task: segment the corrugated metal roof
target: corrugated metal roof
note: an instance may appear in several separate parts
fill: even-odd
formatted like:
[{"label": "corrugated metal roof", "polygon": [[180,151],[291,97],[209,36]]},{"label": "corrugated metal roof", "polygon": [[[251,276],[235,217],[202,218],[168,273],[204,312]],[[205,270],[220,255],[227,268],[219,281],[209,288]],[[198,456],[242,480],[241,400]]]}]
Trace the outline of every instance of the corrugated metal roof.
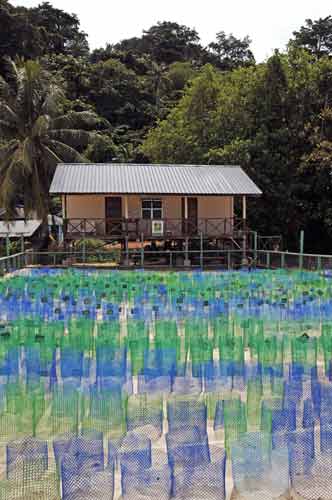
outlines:
[{"label": "corrugated metal roof", "polygon": [[104,194],[108,193],[117,194],[167,194],[190,195],[257,195],[262,194],[260,190],[239,166],[167,165],[133,164],[62,164],[57,167],[50,189],[51,194]]},{"label": "corrugated metal roof", "polygon": [[31,237],[40,226],[42,221],[40,220],[26,220],[28,221],[20,220],[14,220],[12,221],[0,221],[0,237],[2,238],[7,237],[12,238],[19,237],[23,235],[25,237]]}]

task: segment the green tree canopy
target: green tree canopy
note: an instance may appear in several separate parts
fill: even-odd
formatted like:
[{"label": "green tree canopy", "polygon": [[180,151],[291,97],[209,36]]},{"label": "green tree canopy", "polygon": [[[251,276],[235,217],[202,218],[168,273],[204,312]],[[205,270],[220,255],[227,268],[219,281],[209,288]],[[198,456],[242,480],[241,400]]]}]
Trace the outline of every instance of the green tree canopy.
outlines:
[{"label": "green tree canopy", "polygon": [[248,36],[242,39],[238,39],[233,34],[227,35],[223,30],[216,35],[216,41],[209,44],[208,48],[213,57],[212,61],[214,62],[216,66],[225,71],[232,70],[241,67],[249,66],[255,64],[255,59],[250,47],[251,41]]},{"label": "green tree canopy", "polygon": [[143,32],[142,38],[133,38],[123,41],[114,47],[125,52],[132,51],[138,53],[144,53],[149,54],[152,59],[159,64],[163,63],[168,65],[178,61],[188,61],[200,57],[202,49],[199,43],[199,35],[195,30],[175,22],[164,21],[160,22]]},{"label": "green tree canopy", "polygon": [[49,2],[42,3],[36,7],[29,9],[22,7],[14,7],[6,0],[0,0],[0,18],[1,22],[0,39],[0,56],[8,56],[13,58],[17,56],[27,59],[31,59],[49,54],[64,54],[76,56],[87,56],[89,52],[89,48],[86,34],[80,30],[80,24],[77,16],[65,12],[59,9],[54,8]]},{"label": "green tree canopy", "polygon": [[[145,155],[153,162],[241,164],[264,192],[262,197],[249,203],[251,225],[262,234],[283,234],[291,247],[296,248],[299,229],[316,229],[316,234],[330,234],[320,239],[320,251],[332,235],[330,228],[330,196],[326,194],[331,188],[331,169],[332,161],[330,139],[330,116],[326,109],[326,96],[320,90],[323,84],[327,88],[328,75],[332,68],[332,61],[323,58],[316,62],[305,50],[293,49],[285,56],[277,52],[264,64],[221,74],[208,65],[192,81],[184,96],[164,120],[160,120],[157,126],[149,132],[142,148]],[[314,198],[315,207],[319,207],[320,219],[312,214]],[[323,203],[319,203],[319,190],[324,185]],[[315,160],[320,164],[322,168],[312,168]],[[316,130],[324,130],[324,136],[317,136]],[[312,191],[312,185],[318,186]]]},{"label": "green tree canopy", "polygon": [[293,38],[290,43],[298,47],[304,48],[317,57],[321,57],[327,55],[332,55],[332,16],[328,16],[314,21],[308,18],[305,25],[301,27],[299,31],[293,31],[294,40]]}]

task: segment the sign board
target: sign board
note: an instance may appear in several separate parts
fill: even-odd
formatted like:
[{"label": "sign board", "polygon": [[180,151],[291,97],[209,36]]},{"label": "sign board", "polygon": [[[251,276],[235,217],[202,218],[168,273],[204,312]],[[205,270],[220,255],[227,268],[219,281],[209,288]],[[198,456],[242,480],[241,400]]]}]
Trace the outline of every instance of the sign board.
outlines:
[{"label": "sign board", "polygon": [[164,232],[164,221],[160,220],[152,220],[152,236],[163,236]]}]

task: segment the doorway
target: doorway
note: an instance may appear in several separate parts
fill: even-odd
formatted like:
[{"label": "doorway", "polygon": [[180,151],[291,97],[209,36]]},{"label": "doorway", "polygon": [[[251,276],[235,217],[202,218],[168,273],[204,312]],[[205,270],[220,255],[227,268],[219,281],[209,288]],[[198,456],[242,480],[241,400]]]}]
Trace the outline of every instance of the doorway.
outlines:
[{"label": "doorway", "polygon": [[106,233],[110,235],[121,235],[122,231],[122,197],[106,197],[105,200],[106,229]]},{"label": "doorway", "polygon": [[190,236],[192,235],[196,235],[198,230],[198,202],[197,198],[191,197],[187,199],[188,205],[188,217],[186,221],[185,216],[185,198],[182,198],[182,230],[183,234]]}]

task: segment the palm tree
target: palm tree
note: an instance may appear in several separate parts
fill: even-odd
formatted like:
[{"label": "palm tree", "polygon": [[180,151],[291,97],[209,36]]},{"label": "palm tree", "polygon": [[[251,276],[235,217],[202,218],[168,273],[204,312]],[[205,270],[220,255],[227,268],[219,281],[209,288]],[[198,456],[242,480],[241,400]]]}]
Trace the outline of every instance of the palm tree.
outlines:
[{"label": "palm tree", "polygon": [[6,60],[5,69],[0,77],[0,138],[4,141],[0,145],[0,206],[6,209],[9,218],[13,216],[18,202],[23,202],[25,217],[34,214],[41,218],[46,226],[50,205],[49,188],[57,164],[64,162],[83,162],[87,161],[80,153],[88,144],[92,134],[89,130],[94,129],[100,120],[93,112],[71,112],[63,114],[64,95],[61,89],[35,60],[16,65],[12,60]]}]

